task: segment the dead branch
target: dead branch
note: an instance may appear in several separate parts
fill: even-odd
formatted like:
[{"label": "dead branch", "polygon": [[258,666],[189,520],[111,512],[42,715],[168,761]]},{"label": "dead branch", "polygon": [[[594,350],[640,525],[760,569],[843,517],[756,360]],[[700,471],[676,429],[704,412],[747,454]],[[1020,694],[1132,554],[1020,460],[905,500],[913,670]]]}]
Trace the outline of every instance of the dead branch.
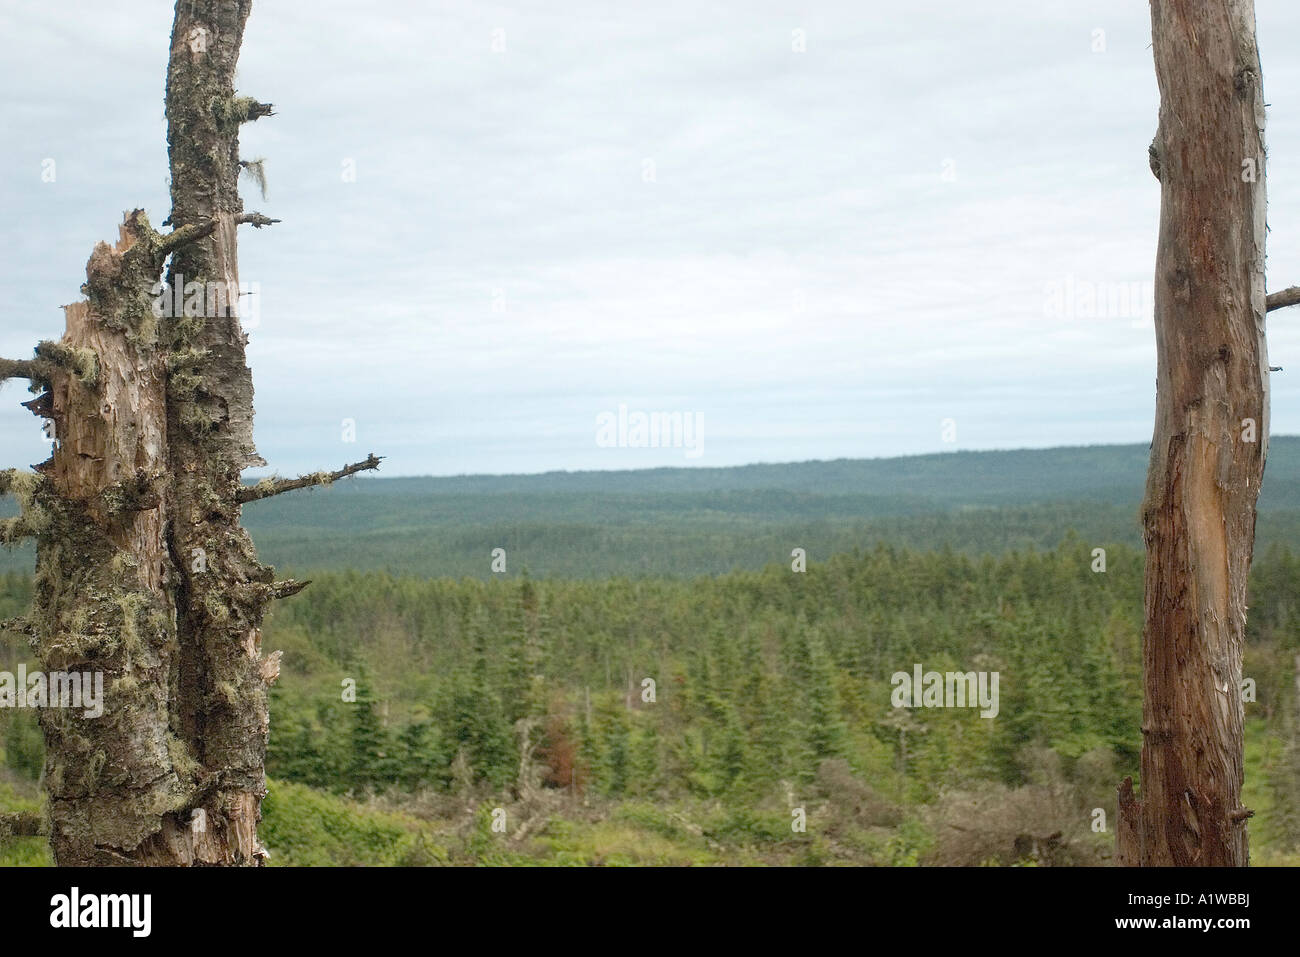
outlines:
[{"label": "dead branch", "polygon": [[291,579],[274,582],[271,586],[271,597],[274,599],[281,599],[290,597],[299,593],[311,584],[311,580],[304,580],[300,581]]},{"label": "dead branch", "polygon": [[[215,218],[204,223],[182,226],[161,238],[157,250],[157,257],[163,258],[177,249],[203,239],[211,235],[219,224],[220,220]],[[235,224],[251,224],[257,229],[280,222],[280,220],[267,217],[257,211],[234,217]]]},{"label": "dead branch", "polygon": [[0,359],[0,382],[13,378],[24,378],[38,385],[47,385],[55,368],[66,369],[86,385],[94,385],[98,378],[99,368],[98,359],[90,349],[73,349],[60,342],[42,341],[35,347],[35,358],[23,360]]},{"label": "dead branch", "polygon": [[19,543],[26,539],[36,537],[39,533],[40,529],[31,522],[27,515],[0,520],[0,545],[11,546]]},{"label": "dead branch", "polygon": [[266,479],[254,485],[241,488],[237,496],[238,503],[244,504],[298,489],[326,485],[365,470],[377,469],[382,458],[370,453],[364,461],[345,466],[335,472],[318,472],[292,479]]},{"label": "dead branch", "polygon": [[1300,303],[1300,286],[1294,286],[1269,294],[1266,298],[1266,312],[1295,305]]},{"label": "dead branch", "polygon": [[38,380],[43,378],[39,372],[39,364],[37,360],[22,360],[0,359],[0,383],[12,378],[21,378],[31,380]]},{"label": "dead branch", "polygon": [[723,851],[724,847],[706,834],[703,828],[695,824],[680,813],[668,811],[667,816],[678,822],[682,827],[694,836],[703,840],[710,849],[716,851]]},{"label": "dead branch", "polygon": [[262,117],[275,115],[273,104],[260,102],[250,97],[236,98],[235,105],[236,118],[241,122],[254,122]]},{"label": "dead branch", "polygon": [[74,375],[84,384],[93,386],[98,380],[99,370],[99,360],[94,351],[88,348],[74,348],[60,342],[46,340],[39,343],[35,348],[36,360],[35,372],[40,376],[48,377],[47,366],[51,365],[66,369]]}]

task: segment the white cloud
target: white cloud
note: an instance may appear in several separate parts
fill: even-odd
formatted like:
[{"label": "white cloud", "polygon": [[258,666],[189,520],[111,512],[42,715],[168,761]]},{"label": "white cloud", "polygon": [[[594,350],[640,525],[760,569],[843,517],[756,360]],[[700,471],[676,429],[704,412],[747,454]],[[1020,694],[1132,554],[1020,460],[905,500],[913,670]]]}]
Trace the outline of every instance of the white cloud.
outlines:
[{"label": "white cloud", "polygon": [[[1070,277],[1104,286],[1151,279],[1159,191],[1145,164],[1157,106],[1146,6],[1129,2],[847,3],[672,2],[628,9],[586,0],[558,5],[381,2],[293,4],[256,0],[238,76],[243,91],[277,104],[278,116],[244,128],[243,154],[267,157],[268,200],[246,185],[245,202],[285,221],[241,244],[241,276],[261,284],[261,324],[251,333],[261,451],[281,473],[333,464],[357,450],[339,443],[339,419],[357,418],[358,444],[389,455],[387,474],[692,464],[593,445],[594,415],[617,404],[701,413],[709,437],[700,465],[935,451],[940,418],[957,417],[962,448],[1145,440],[1150,434],[1154,349],[1150,328],[1131,318],[1059,318],[1044,310],[1045,287]],[[113,234],[122,210],[143,204],[157,223],[167,216],[165,133],[160,109],[172,5],[164,0],[83,0],[59,5],[21,0],[0,11],[0,31],[17,38],[0,67],[8,97],[0,104],[0,226],[9,314],[0,336],[0,354],[19,355],[61,327],[57,305],[75,298],[92,243]],[[1271,284],[1300,279],[1300,66],[1293,65],[1300,10],[1278,0],[1260,0],[1257,13],[1270,110]],[[38,430],[9,386],[0,405],[0,431],[17,462],[42,457]],[[1274,430],[1300,432],[1300,392],[1274,380]],[[1273,365],[1300,349],[1300,326],[1278,318],[1270,335]],[[42,158],[57,159],[58,183],[40,183]],[[1106,29],[1107,53],[1090,52],[1093,27]],[[791,52],[793,29],[805,30],[807,53]],[[506,53],[492,53],[493,30],[505,30]],[[355,162],[357,182],[342,182],[343,161]]]}]

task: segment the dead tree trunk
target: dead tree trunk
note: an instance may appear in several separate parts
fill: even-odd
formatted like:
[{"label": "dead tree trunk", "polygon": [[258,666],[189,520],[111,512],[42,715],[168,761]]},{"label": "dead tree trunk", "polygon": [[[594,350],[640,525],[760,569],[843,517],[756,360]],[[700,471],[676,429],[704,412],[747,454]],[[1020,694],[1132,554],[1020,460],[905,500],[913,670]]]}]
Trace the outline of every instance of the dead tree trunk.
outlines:
[{"label": "dead tree trunk", "polygon": [[[236,94],[232,80],[251,0],[179,0],[173,29],[167,88],[173,233],[158,234],[139,210],[127,215],[116,246],[96,245],[87,267],[86,300],[66,307],[66,331],[61,341],[40,343],[31,360],[0,360],[0,378],[27,378],[38,396],[26,406],[53,424],[54,453],[32,473],[0,472],[0,493],[16,495],[23,511],[0,525],[4,543],[34,537],[38,555],[33,613],[24,627],[45,673],[101,673],[104,685],[103,715],[62,707],[42,707],[52,849],[59,865],[140,864],[257,864],[265,854],[257,839],[268,727],[267,688],[278,673],[278,653],[262,657],[260,628],[267,603],[301,590],[301,583],[274,581],[273,570],[260,564],[240,520],[242,503],[378,467],[376,456],[339,471],[244,487],[240,470],[261,463],[252,441],[253,389],[238,312],[237,226],[275,222],[255,213],[245,215],[237,190],[239,125],[271,113],[270,106]],[[160,293],[159,278],[170,257],[169,288]]]},{"label": "dead tree trunk", "polygon": [[1252,813],[1241,806],[1244,718],[1241,688],[1247,581],[1252,555],[1258,494],[1266,460],[1269,420],[1267,351],[1266,347],[1264,109],[1252,0],[1151,0],[1154,59],[1161,97],[1158,132],[1150,150],[1151,167],[1161,183],[1161,212],[1155,282],[1157,405],[1143,518],[1146,542],[1143,735],[1140,802],[1127,779],[1121,787],[1116,856],[1123,865],[1244,866],[1248,859],[1246,820]]},{"label": "dead tree trunk", "polygon": [[[178,625],[187,638],[180,651],[181,708],[178,719],[201,767],[215,775],[202,800],[213,851],[221,863],[248,863],[260,852],[255,831],[265,782],[263,769],[268,728],[267,687],[273,674],[261,674],[260,626],[274,575],[257,561],[250,538],[240,525],[237,495],[241,468],[263,464],[252,443],[253,389],[238,312],[239,280],[234,218],[243,212],[237,188],[239,124],[269,113],[269,108],[235,94],[234,75],[251,0],[209,0],[199,3],[177,2],[172,36],[166,96],[173,224],[216,222],[211,235],[177,250],[171,259],[167,283],[172,290],[190,288],[205,298],[201,317],[179,316],[164,324],[164,340],[175,367],[168,384],[171,546],[179,572],[176,595]],[[166,826],[153,840],[165,858],[183,854],[184,834]],[[209,303],[206,289],[217,293]]]}]

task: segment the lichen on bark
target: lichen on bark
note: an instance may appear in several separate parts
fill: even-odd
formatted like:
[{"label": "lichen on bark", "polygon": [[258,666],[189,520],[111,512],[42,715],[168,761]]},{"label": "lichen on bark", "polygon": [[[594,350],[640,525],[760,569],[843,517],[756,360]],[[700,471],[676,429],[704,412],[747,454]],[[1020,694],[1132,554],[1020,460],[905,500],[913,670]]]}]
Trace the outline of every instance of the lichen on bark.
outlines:
[{"label": "lichen on bark", "polygon": [[41,669],[102,674],[104,713],[92,717],[75,708],[42,708],[51,845],[58,864],[260,864],[263,853],[256,836],[268,725],[267,687],[276,669],[260,652],[260,627],[266,603],[275,596],[273,570],[260,564],[240,520],[240,470],[261,462],[252,443],[252,385],[236,301],[209,315],[169,317],[154,306],[163,269],[174,288],[193,281],[238,290],[236,228],[243,221],[260,227],[273,221],[254,213],[244,217],[237,189],[239,124],[271,113],[268,105],[234,94],[233,81],[249,0],[183,0],[176,5],[167,83],[168,140],[172,174],[171,235],[156,233],[141,210],[126,214],[116,244],[98,243],[89,257],[81,302],[65,307],[66,331],[59,341],[39,344],[30,360],[5,361],[0,375],[28,377],[38,395],[25,405],[52,427],[53,454],[33,472],[0,472],[0,493],[17,497],[21,513],[0,526],[5,543],[34,537],[37,549],[33,610],[26,628]]}]

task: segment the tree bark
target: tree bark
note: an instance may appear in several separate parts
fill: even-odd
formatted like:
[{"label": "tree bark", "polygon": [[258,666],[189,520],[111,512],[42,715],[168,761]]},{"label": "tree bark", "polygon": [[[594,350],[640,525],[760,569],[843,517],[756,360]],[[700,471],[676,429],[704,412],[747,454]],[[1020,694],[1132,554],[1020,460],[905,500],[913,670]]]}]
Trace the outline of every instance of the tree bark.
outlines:
[{"label": "tree bark", "polygon": [[1151,147],[1152,167],[1161,183],[1161,209],[1155,283],[1157,394],[1155,425],[1142,518],[1146,541],[1143,735],[1140,802],[1127,781],[1121,786],[1117,854],[1121,863],[1144,866],[1243,866],[1248,862],[1247,810],[1241,807],[1244,714],[1241,689],[1247,582],[1253,550],[1257,499],[1267,454],[1269,402],[1266,339],[1264,109],[1252,0],[1151,0],[1154,59],[1161,96],[1158,133]]},{"label": "tree bark", "polygon": [[[86,300],[66,307],[66,331],[60,342],[41,342],[30,360],[0,360],[0,378],[27,377],[39,395],[24,405],[53,424],[52,457],[31,473],[0,471],[0,492],[19,499],[20,515],[0,522],[0,542],[36,538],[38,555],[32,616],[24,625],[43,671],[102,674],[103,714],[63,707],[42,707],[51,846],[58,865],[158,864],[258,865],[266,855],[257,838],[269,722],[267,686],[278,676],[278,653],[261,656],[261,625],[267,603],[305,588],[305,582],[276,582],[241,525],[241,502],[378,468],[379,458],[249,491],[239,481],[242,468],[262,463],[252,442],[253,389],[238,312],[237,226],[274,223],[258,213],[245,214],[237,191],[239,126],[271,113],[270,106],[235,94],[233,80],[250,0],[177,0],[166,96],[174,232],[156,233],[141,210],[127,214],[116,245],[97,244],[87,266]],[[169,286],[160,299],[158,280],[170,256]],[[167,300],[183,305],[179,315],[160,305]]]},{"label": "tree bark", "polygon": [[157,825],[158,818],[185,806],[190,789],[184,744],[172,733],[169,706],[178,643],[165,538],[166,508],[154,485],[166,470],[165,370],[147,292],[158,273],[157,238],[140,211],[127,215],[117,245],[98,244],[87,265],[86,301],[65,307],[66,329],[61,348],[89,358],[81,371],[61,365],[51,369],[47,392],[28,406],[53,421],[56,443],[50,460],[37,468],[41,478],[28,511],[35,514],[38,549],[34,620],[41,670],[103,674],[106,710],[97,718],[75,709],[41,708],[40,717],[46,740],[45,786],[49,797],[51,843],[58,863],[109,864],[123,862]]},{"label": "tree bark", "polygon": [[[213,783],[199,798],[210,838],[203,858],[206,863],[252,863],[261,853],[255,830],[265,789],[264,762],[269,725],[267,683],[263,677],[260,649],[263,609],[271,596],[273,570],[258,563],[249,534],[241,526],[237,495],[241,468],[264,464],[253,445],[253,385],[245,359],[246,337],[240,325],[236,222],[243,210],[237,187],[239,170],[238,137],[241,123],[256,118],[249,99],[236,96],[234,75],[251,0],[203,0],[177,3],[171,43],[166,97],[173,225],[216,222],[212,232],[172,254],[168,276],[170,289],[183,289],[193,282],[228,294],[206,305],[200,317],[180,316],[164,321],[163,336],[175,366],[168,388],[170,545],[178,571],[176,599],[179,628],[186,637],[181,649],[180,730]],[[187,856],[185,834],[169,825],[156,836],[153,850],[164,859]]]}]

